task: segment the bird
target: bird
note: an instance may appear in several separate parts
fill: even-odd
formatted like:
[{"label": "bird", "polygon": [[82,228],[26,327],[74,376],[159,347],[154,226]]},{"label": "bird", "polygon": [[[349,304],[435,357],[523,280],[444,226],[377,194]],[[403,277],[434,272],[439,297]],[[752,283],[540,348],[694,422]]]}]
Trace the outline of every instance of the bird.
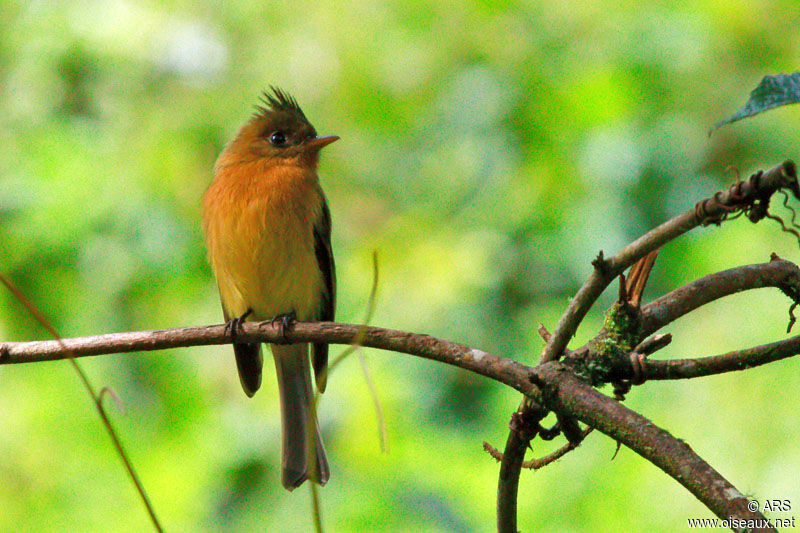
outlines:
[{"label": "bird", "polygon": [[[339,136],[319,136],[294,98],[280,88],[270,87],[262,96],[255,112],[220,154],[214,166],[214,177],[203,197],[202,223],[210,262],[217,283],[225,321],[233,339],[233,348],[241,385],[247,396],[252,397],[261,385],[263,361],[261,343],[235,342],[235,335],[244,321],[277,321],[286,329],[294,321],[333,321],[336,290],[335,264],[331,246],[331,215],[317,173],[320,149],[338,140]],[[310,368],[313,364],[317,390],[325,392],[327,377],[328,344],[318,343],[308,344],[270,344],[277,375],[282,421],[282,486],[291,491],[308,479],[323,486],[331,476],[317,420]]]}]

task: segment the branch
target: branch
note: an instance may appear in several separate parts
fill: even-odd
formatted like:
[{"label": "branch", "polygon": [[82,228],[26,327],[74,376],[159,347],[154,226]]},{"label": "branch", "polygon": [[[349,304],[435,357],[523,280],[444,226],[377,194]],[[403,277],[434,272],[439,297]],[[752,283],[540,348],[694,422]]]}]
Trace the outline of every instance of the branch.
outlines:
[{"label": "branch", "polygon": [[[630,410],[581,381],[562,364],[553,362],[533,368],[473,348],[428,336],[378,328],[332,323],[297,323],[283,333],[280,326],[267,322],[245,323],[237,334],[237,341],[284,343],[308,342],[351,343],[357,336],[365,346],[406,353],[457,366],[496,380],[510,386],[525,395],[536,404],[580,420],[624,444],[658,466],[689,490],[719,517],[762,518],[746,509],[746,499],[728,482],[708,465],[686,445],[638,414]],[[123,333],[62,340],[66,350],[55,341],[0,344],[0,364],[24,363],[121,352],[142,351],[201,345],[231,343],[231,338],[224,325]]]},{"label": "branch", "polygon": [[[588,368],[603,369],[603,373],[591,372],[592,379],[598,379],[603,383],[616,383],[622,380],[629,380],[634,384],[640,384],[645,379],[684,379],[728,372],[765,364],[800,354],[800,339],[794,338],[711,357],[663,361],[646,360],[642,357],[625,356],[609,359],[597,349],[596,338],[572,352],[563,360],[580,374],[585,374]],[[797,265],[774,256],[770,262],[733,268],[722,272],[711,274],[686,285],[654,301],[642,309],[640,337],[645,337],[691,311],[719,298],[746,290],[768,287],[777,287],[796,303],[800,300],[800,269]],[[670,341],[669,337],[657,336],[650,341],[657,343],[642,353],[643,345],[633,350],[645,357]],[[638,361],[641,367],[638,372],[631,364]]]},{"label": "branch", "polygon": [[796,302],[800,294],[800,268],[793,263],[774,256],[770,262],[738,267],[708,275],[681,287],[655,300],[642,308],[642,335],[646,337],[689,312],[720,298],[746,290],[768,287],[777,287]]},{"label": "branch", "polygon": [[[539,458],[534,458],[528,461],[523,461],[522,468],[537,470],[542,468],[556,461],[571,451],[577,448],[579,444],[568,442],[560,448],[549,454]],[[581,435],[582,439],[584,439],[595,429],[588,426],[582,430]]]},{"label": "branch", "polygon": [[502,453],[498,484],[497,505],[497,523],[498,533],[517,533],[517,501],[519,474],[526,450],[530,442],[536,435],[536,428],[540,420],[547,412],[541,412],[541,409],[533,409],[528,406],[529,398],[524,398],[520,407],[513,415],[504,453]]},{"label": "branch", "polygon": [[627,446],[674,478],[720,518],[734,517],[749,520],[767,520],[763,515],[750,511],[747,507],[748,499],[701,458],[684,442],[618,402],[604,395],[580,380],[563,364],[551,362],[536,367],[532,379],[537,386],[531,390],[532,397],[546,407],[571,415]]},{"label": "branch", "polygon": [[[261,322],[245,322],[236,333],[236,342],[265,342],[279,344],[310,342],[323,342],[333,344],[350,344],[357,340],[363,346],[410,354],[460,367],[501,382],[523,393],[529,386],[526,377],[531,368],[511,360],[502,358],[477,349],[425,335],[373,327],[326,322],[307,323],[297,322],[283,332],[280,325],[265,321]],[[94,336],[63,339],[63,346],[55,341],[9,342],[0,344],[0,364],[29,363],[107,354],[158,350],[191,346],[228,344],[232,342],[229,329],[222,324],[217,325],[108,334]]]},{"label": "branch", "polygon": [[559,321],[551,338],[544,348],[541,362],[557,360],[567,347],[578,326],[597,299],[612,281],[637,260],[655,249],[698,226],[721,222],[735,210],[748,211],[749,218],[755,222],[764,216],[770,196],[778,189],[788,188],[800,199],[795,166],[791,161],[786,161],[766,172],[753,174],[748,181],[737,183],[726,191],[700,202],[691,210],[660,225],[625,247],[616,255],[608,259],[603,258],[602,251],[593,264],[595,269],[573,299]]},{"label": "branch", "polygon": [[700,358],[671,360],[646,361],[644,370],[648,380],[663,380],[686,379],[742,370],[763,365],[800,354],[800,335],[789,339],[742,350],[734,351],[719,355]]},{"label": "branch", "polygon": [[[521,468],[532,470],[538,470],[556,461],[579,446],[569,442],[551,453],[542,457],[528,460],[522,462]],[[501,462],[505,455],[484,440],[483,449],[497,461]],[[581,436],[585,439],[594,429],[588,426],[581,431]]]}]

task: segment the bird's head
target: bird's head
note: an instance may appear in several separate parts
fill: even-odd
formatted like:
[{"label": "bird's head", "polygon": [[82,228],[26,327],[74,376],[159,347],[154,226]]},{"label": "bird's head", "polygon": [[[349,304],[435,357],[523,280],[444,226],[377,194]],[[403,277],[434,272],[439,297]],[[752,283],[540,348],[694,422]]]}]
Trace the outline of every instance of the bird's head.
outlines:
[{"label": "bird's head", "polygon": [[318,161],[318,154],[322,148],[340,138],[336,136],[318,137],[315,129],[308,120],[295,99],[280,89],[271,86],[271,91],[265,91],[254,115],[248,123],[244,125],[226,151],[240,161],[256,159],[272,159],[277,164],[294,164],[302,166],[315,167]]}]

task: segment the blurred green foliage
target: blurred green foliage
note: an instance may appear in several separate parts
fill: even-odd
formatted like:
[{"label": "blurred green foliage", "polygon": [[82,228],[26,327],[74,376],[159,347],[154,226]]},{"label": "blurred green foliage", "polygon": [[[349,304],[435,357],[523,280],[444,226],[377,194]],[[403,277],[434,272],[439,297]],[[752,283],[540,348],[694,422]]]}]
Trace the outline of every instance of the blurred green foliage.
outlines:
[{"label": "blurred green foliage", "polygon": [[[797,156],[799,109],[785,108],[721,129],[708,139],[709,126],[732,113],[765,74],[798,71],[798,43],[783,32],[800,25],[796,3],[650,2],[261,2],[205,3],[89,0],[77,2],[0,2],[0,269],[9,275],[65,336],[221,322],[221,315],[199,228],[200,200],[217,154],[251,113],[261,90],[274,83],[295,95],[320,134],[339,134],[343,140],[325,151],[320,169],[333,214],[341,322],[359,321],[371,286],[371,251],[379,250],[381,284],[373,324],[433,334],[532,364],[543,347],[535,328],[539,322],[552,328],[600,249],[608,253],[714,191],[741,175]],[[331,531],[488,531],[493,529],[498,465],[480,448],[483,440],[502,446],[519,395],[482,378],[405,355],[366,352],[386,411],[390,453],[380,454],[375,415],[358,363],[352,358],[332,375],[320,411],[333,473],[322,493],[323,520]],[[309,490],[286,493],[279,484],[279,413],[274,379],[251,401],[241,393],[230,348],[208,347],[83,359],[82,363],[96,385],[113,387],[125,408],[111,413],[167,531],[299,531],[311,529]],[[0,368],[0,531],[146,531],[147,517],[70,365],[48,363]],[[789,499],[800,509],[796,359],[745,372],[686,382],[649,383],[629,394],[628,404],[683,439],[742,490],[756,497]],[[663,473],[624,448],[612,462],[615,442],[594,433],[580,449],[542,471],[522,474],[519,503],[521,529],[553,531],[674,530],[711,513]],[[798,244],[768,221],[755,227],[742,219],[718,228],[703,229],[662,249],[646,299],[718,269],[767,260],[769,252],[797,261]],[[676,340],[660,357],[700,356],[783,338],[789,302],[775,290],[744,294],[707,307],[669,328]],[[47,336],[7,293],[0,296],[0,340],[24,340]],[[602,304],[587,319],[574,345],[593,335],[602,322]],[[534,443],[537,456],[561,443]]]}]

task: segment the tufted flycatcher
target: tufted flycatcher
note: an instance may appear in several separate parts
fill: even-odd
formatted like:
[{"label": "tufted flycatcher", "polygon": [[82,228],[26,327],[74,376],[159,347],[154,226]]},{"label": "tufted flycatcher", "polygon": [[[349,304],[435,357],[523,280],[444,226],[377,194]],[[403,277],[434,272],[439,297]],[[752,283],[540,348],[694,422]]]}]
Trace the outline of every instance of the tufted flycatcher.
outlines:
[{"label": "tufted flycatcher", "polygon": [[[262,105],[219,156],[214,168],[214,179],[203,197],[203,225],[211,264],[218,286],[224,315],[233,336],[242,321],[280,320],[285,324],[295,318],[301,321],[332,321],[334,316],[336,281],[330,238],[331,226],[330,214],[317,174],[318,156],[322,148],[337,140],[336,136],[319,137],[294,98],[277,88],[263,94]],[[276,368],[282,415],[282,484],[290,491],[308,479],[323,485],[328,481],[330,473],[316,418],[311,380],[308,344],[273,345],[271,349]],[[263,362],[260,343],[234,343],[233,347],[241,384],[247,396],[252,397],[260,386]],[[328,344],[312,343],[311,354],[317,387],[322,393],[326,385]]]}]

